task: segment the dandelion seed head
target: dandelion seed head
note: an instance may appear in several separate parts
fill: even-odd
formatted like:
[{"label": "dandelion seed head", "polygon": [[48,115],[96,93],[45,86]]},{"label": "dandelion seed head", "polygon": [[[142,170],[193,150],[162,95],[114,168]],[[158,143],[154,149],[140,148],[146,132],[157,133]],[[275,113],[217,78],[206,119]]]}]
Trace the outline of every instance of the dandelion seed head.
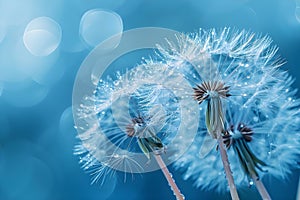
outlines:
[{"label": "dandelion seed head", "polygon": [[220,82],[204,82],[200,85],[197,85],[196,89],[195,87],[194,90],[194,97],[199,103],[200,104],[205,100],[211,98],[216,98],[220,97],[225,98],[231,95],[229,93],[229,88],[228,86],[224,86],[224,84]]},{"label": "dandelion seed head", "polygon": [[[275,45],[272,45],[272,40],[267,36],[257,35],[248,31],[243,30],[241,31],[226,28],[219,30],[212,29],[207,31],[200,29],[198,33],[182,34],[177,36],[177,41],[168,42],[168,45],[162,46],[158,45],[158,54],[170,68],[183,74],[194,88],[204,83],[221,83],[230,88],[231,97],[227,100],[237,103],[244,107],[251,106],[259,99],[265,96],[269,91],[268,87],[275,82],[282,81],[285,74],[283,71],[277,70],[284,62],[276,53],[278,49]],[[275,98],[278,94],[274,92]]]},{"label": "dandelion seed head", "polygon": [[[193,179],[197,187],[210,190],[227,191],[227,184],[221,160],[219,154],[211,143],[206,141],[208,133],[203,116],[206,109],[202,102],[216,97],[221,99],[224,115],[224,129],[228,133],[224,139],[227,146],[232,147],[233,142],[243,140],[258,159],[266,163],[265,167],[260,162],[256,164],[261,168],[255,168],[259,178],[263,178],[265,174],[279,178],[287,178],[292,169],[300,167],[296,162],[299,158],[300,153],[299,124],[300,119],[299,110],[299,100],[295,98],[296,90],[292,89],[293,78],[280,68],[284,63],[277,54],[278,48],[272,44],[272,40],[268,37],[254,34],[250,32],[233,30],[226,28],[219,31],[213,29],[208,31],[202,30],[195,34],[183,34],[177,37],[177,42],[169,42],[168,46],[159,46],[159,54],[170,69],[180,73],[186,78],[194,89],[194,98],[198,101],[200,113],[199,127],[196,138],[187,153],[173,164],[176,168],[184,172],[184,179]],[[234,148],[229,148],[227,153],[235,182],[238,187],[248,186],[249,180]],[[201,155],[201,148],[207,152],[206,156]],[[221,86],[213,89],[212,85]]]},{"label": "dandelion seed head", "polygon": [[[169,148],[164,155],[169,158],[168,163],[182,155],[177,152],[173,159],[172,143],[188,129],[195,133],[198,125],[187,127],[183,119],[183,113],[189,112],[192,116],[194,112],[193,102],[187,94],[193,91],[191,87],[186,83],[182,77],[177,74],[170,74],[164,66],[164,64],[148,62],[138,66],[131,70],[123,74],[119,73],[113,78],[109,77],[100,80],[93,93],[89,97],[84,97],[81,105],[77,112],[77,124],[78,136],[80,142],[75,149],[75,154],[80,157],[80,162],[85,170],[92,171],[93,177],[93,183],[99,180],[103,181],[109,174],[115,175],[117,170],[127,173],[141,173],[158,169],[157,164],[151,160],[151,154],[160,154]],[[192,102],[192,106],[183,106],[178,103],[183,102]],[[180,85],[173,83],[180,82]]]},{"label": "dandelion seed head", "polygon": [[[230,132],[231,137],[223,139],[227,147],[231,146],[233,141],[243,138],[247,143],[255,155],[267,165],[262,167],[263,171],[257,170],[258,176],[262,178],[267,175],[282,179],[287,179],[293,169],[299,168],[298,160],[300,155],[300,137],[299,125],[300,117],[299,109],[294,109],[299,107],[299,99],[294,102],[287,101],[282,98],[278,105],[277,113],[267,118],[259,113],[255,110],[227,105],[231,108],[226,114],[226,123],[227,131]],[[199,153],[200,149],[203,145],[207,145],[205,142],[205,135],[207,135],[207,129],[203,125],[206,122],[202,119],[199,123],[198,135],[188,152],[176,162],[174,166],[178,169],[184,172],[184,178],[194,180],[196,186],[206,190],[216,190],[220,192],[227,191],[226,184],[227,184],[219,154],[215,149],[211,151],[203,158]],[[249,178],[247,177],[233,148],[229,148],[227,152],[229,157],[230,164],[234,179],[237,187],[247,187]],[[219,176],[220,172],[224,176]],[[202,123],[202,128],[200,127]]]}]

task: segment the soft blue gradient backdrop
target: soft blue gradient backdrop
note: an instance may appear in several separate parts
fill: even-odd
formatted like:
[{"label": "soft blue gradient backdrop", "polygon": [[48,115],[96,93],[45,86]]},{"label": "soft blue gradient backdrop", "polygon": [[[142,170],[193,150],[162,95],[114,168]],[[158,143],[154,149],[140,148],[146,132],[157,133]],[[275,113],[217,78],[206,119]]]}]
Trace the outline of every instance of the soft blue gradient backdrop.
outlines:
[{"label": "soft blue gradient backdrop", "polygon": [[[130,0],[55,0],[51,1],[41,0],[0,0],[0,132],[0,200],[100,200],[104,199],[115,200],[119,199],[138,200],[174,199],[169,187],[160,171],[134,176],[128,175],[126,183],[122,174],[115,180],[108,180],[102,188],[98,185],[90,186],[90,176],[82,171],[78,163],[78,158],[73,155],[73,147],[76,141],[76,132],[73,128],[73,122],[71,104],[73,83],[78,69],[90,50],[79,37],[79,25],[82,15],[90,9],[101,8],[112,10],[120,15],[123,21],[124,30],[141,27],[152,26],[163,27],[185,32],[193,32],[200,28],[213,28],[232,27],[249,30],[263,34],[268,34],[280,48],[279,53],[288,61],[285,67],[296,79],[294,87],[300,88],[300,19],[300,12],[297,8],[300,4],[293,0],[213,0],[209,1],[199,0],[166,0],[162,1]],[[32,19],[45,15],[55,20],[60,26],[62,30],[62,38],[58,48],[48,56],[40,57],[32,56],[22,45],[22,39],[25,28]],[[288,181],[269,179],[263,179],[274,200],[287,199],[295,199],[299,173],[295,171]],[[229,199],[229,195],[219,194],[200,190],[192,187],[192,181],[183,181],[180,172],[175,172],[171,169],[178,184],[181,188],[187,199]],[[260,199],[255,190],[251,188],[249,192],[239,191],[242,199]],[[138,55],[131,58],[135,64],[142,56]],[[100,25],[94,29],[101,29],[105,32],[106,27]],[[23,76],[29,72],[33,77]],[[119,67],[130,67],[125,64]],[[49,69],[43,72],[43,68]]]}]

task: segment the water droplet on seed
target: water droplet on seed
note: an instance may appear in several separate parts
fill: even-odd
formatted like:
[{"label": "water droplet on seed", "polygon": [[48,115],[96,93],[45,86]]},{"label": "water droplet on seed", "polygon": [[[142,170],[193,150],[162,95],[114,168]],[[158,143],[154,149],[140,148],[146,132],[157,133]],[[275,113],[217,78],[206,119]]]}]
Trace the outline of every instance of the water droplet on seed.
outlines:
[{"label": "water droplet on seed", "polygon": [[255,116],[254,118],[253,116],[253,121],[256,122],[258,122],[259,118]]}]

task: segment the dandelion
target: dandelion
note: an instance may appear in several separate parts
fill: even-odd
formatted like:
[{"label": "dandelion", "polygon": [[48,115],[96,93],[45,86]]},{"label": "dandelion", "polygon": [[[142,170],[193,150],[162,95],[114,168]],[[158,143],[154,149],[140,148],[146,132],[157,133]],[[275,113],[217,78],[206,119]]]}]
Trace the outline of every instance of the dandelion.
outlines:
[{"label": "dandelion", "polygon": [[[250,179],[254,180],[259,191],[263,198],[269,198],[260,180],[260,174],[265,173],[263,168],[267,167],[269,174],[285,177],[290,168],[297,165],[294,159],[299,157],[299,139],[290,139],[298,137],[299,101],[294,99],[295,92],[290,89],[292,79],[279,67],[285,63],[277,55],[277,47],[272,45],[272,40],[266,36],[262,37],[246,31],[237,31],[226,28],[220,31],[214,29],[207,31],[201,30],[196,34],[184,34],[177,36],[177,41],[168,41],[168,46],[158,46],[158,54],[170,69],[182,73],[194,89],[193,95],[195,100],[199,103],[199,109],[205,111],[205,121],[201,120],[197,138],[187,154],[176,162],[177,168],[186,168],[185,178],[193,177],[196,181],[197,186],[205,188],[216,188],[220,190],[224,184],[222,177],[221,165],[218,154],[211,152],[215,145],[210,145],[206,136],[208,134],[218,141],[218,147],[228,182],[230,191],[233,199],[238,199],[234,181],[239,185],[243,182],[240,174],[245,174]],[[284,155],[282,159],[274,158],[275,152]],[[224,142],[228,149],[226,153]],[[287,167],[285,171],[281,166]],[[203,129],[203,124],[207,125]]]},{"label": "dandelion", "polygon": [[[205,83],[209,87],[204,89],[204,97],[208,98],[210,94],[206,93],[215,91],[222,98],[237,104],[242,107],[252,107],[256,108],[258,99],[264,98],[269,92],[268,87],[273,85],[276,82],[282,82],[281,78],[285,73],[277,70],[285,62],[276,55],[278,48],[271,45],[272,41],[268,36],[257,36],[253,33],[244,30],[239,31],[226,28],[219,31],[214,29],[207,31],[200,29],[199,33],[193,34],[184,34],[177,36],[177,41],[173,42],[169,41],[169,46],[158,46],[158,53],[162,60],[172,69],[181,72],[194,88],[196,93],[198,87],[203,87]],[[214,84],[222,88],[209,88]],[[218,92],[223,88],[225,91]],[[229,93],[230,98],[227,98]],[[198,102],[201,104],[202,100]]]},{"label": "dandelion", "polygon": [[[300,120],[299,109],[293,109],[299,106],[299,100],[289,101],[288,95],[274,118],[262,118],[255,112],[251,110],[232,107],[230,113],[227,111],[226,132],[223,136],[223,140],[227,147],[228,156],[231,163],[231,168],[233,172],[233,177],[237,186],[242,187],[247,184],[252,185],[253,181],[264,197],[270,198],[264,188],[261,182],[263,176],[268,174],[274,177],[285,179],[291,173],[291,169],[299,167],[298,161],[300,153],[299,144],[299,129],[298,125]],[[223,177],[222,169],[222,165],[219,159],[219,155],[211,152],[202,160],[199,151],[199,145],[204,145],[204,135],[208,133],[206,129],[201,129],[197,138],[187,153],[175,163],[175,167],[185,171],[185,179],[190,178],[194,179],[196,186],[206,189],[216,189],[219,191],[226,190],[226,181]],[[257,120],[253,121],[256,116]]]},{"label": "dandelion", "polygon": [[[77,126],[78,136],[81,142],[75,149],[75,154],[80,157],[80,162],[85,170],[91,171],[93,178],[92,183],[104,180],[109,174],[115,175],[116,171],[120,171],[132,173],[139,173],[156,170],[158,166],[163,172],[177,199],[184,199],[166,166],[172,159],[173,154],[168,150],[174,140],[185,131],[180,129],[189,130],[182,118],[184,109],[192,115],[194,106],[184,107],[179,105],[179,102],[190,101],[186,97],[186,91],[183,86],[179,87],[171,81],[177,80],[182,82],[182,77],[170,74],[158,63],[153,64],[147,63],[147,65],[141,65],[128,72],[123,75],[117,74],[116,80],[109,78],[105,81],[100,79],[99,83],[92,96],[85,98],[78,112],[78,122],[81,126]],[[161,74],[165,75],[164,78],[157,76],[156,70]],[[197,126],[192,125],[193,130],[197,130]],[[155,158],[157,164],[151,160]]]}]

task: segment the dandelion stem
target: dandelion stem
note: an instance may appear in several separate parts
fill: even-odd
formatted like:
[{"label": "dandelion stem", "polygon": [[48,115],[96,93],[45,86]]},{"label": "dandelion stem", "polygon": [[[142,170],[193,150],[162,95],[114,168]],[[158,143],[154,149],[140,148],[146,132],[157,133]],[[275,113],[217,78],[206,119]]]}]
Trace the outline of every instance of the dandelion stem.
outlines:
[{"label": "dandelion stem", "polygon": [[172,177],[171,173],[169,171],[164,162],[159,154],[155,154],[155,156],[154,156],[163,173],[176,197],[177,200],[184,200],[184,196],[180,191],[173,178]]},{"label": "dandelion stem", "polygon": [[271,200],[271,198],[263,183],[261,181],[257,175],[253,174],[251,174],[251,178],[252,178],[256,186],[256,187],[260,194],[263,200]]},{"label": "dandelion stem", "polygon": [[230,190],[230,193],[233,200],[239,200],[239,198],[236,187],[234,181],[231,171],[230,166],[230,162],[229,164],[227,153],[224,146],[223,140],[221,134],[219,134],[218,137],[218,144],[220,151],[222,161],[226,176]]}]

